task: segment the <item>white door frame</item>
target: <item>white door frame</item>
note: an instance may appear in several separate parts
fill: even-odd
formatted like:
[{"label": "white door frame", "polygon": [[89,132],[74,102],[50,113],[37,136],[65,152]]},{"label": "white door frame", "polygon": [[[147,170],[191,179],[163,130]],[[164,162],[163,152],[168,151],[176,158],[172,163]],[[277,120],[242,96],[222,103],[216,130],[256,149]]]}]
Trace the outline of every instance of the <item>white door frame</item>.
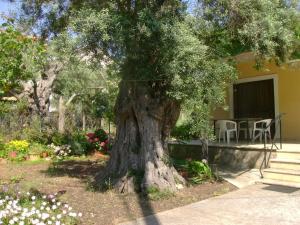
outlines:
[{"label": "white door frame", "polygon": [[[267,80],[271,79],[273,80],[274,94],[274,102],[275,118],[278,114],[279,116],[279,104],[278,85],[278,75],[276,74],[272,74],[270,75],[266,75],[253,77],[240,79],[234,82],[234,84],[245,83],[257,81]],[[233,84],[231,84],[229,88],[229,102],[230,118],[234,118],[234,101],[233,88]]]}]

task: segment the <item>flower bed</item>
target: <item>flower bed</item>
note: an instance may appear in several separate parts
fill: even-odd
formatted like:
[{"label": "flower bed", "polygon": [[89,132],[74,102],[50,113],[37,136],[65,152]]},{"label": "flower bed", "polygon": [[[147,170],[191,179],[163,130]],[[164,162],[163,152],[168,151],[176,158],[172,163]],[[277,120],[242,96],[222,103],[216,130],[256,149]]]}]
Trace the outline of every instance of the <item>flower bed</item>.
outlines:
[{"label": "flower bed", "polygon": [[80,221],[79,218],[82,217],[82,213],[78,213],[74,212],[70,206],[59,201],[57,194],[51,195],[43,195],[37,192],[33,193],[22,193],[20,192],[16,193],[0,192],[0,225],[9,225],[13,224],[17,225],[29,225],[33,224],[40,225],[64,225],[72,225],[79,224]]}]

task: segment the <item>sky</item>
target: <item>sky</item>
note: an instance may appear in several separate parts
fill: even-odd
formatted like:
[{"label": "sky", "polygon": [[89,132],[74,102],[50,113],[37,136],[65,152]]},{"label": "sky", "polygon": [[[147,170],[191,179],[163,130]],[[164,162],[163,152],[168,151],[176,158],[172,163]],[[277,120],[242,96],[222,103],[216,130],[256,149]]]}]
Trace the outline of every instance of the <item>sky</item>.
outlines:
[{"label": "sky", "polygon": [[[0,0],[0,15],[9,15],[12,12],[17,9],[17,7],[16,3],[10,3],[10,2],[6,0],[7,1],[3,0]],[[3,18],[0,16],[0,24],[4,22]]]},{"label": "sky", "polygon": [[[4,22],[3,17],[2,19],[1,15],[5,14],[3,15],[9,15],[11,12],[16,11],[17,7],[17,3],[12,3],[7,0],[0,0],[0,20],[0,24]],[[189,8],[191,9],[195,3],[197,1],[195,0],[189,0]]]}]

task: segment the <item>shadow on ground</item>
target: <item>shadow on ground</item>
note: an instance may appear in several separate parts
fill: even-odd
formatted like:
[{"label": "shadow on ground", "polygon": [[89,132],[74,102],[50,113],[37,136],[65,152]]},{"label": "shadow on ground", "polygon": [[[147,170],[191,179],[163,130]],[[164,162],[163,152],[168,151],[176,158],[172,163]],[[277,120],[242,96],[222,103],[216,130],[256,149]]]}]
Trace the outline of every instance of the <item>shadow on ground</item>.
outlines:
[{"label": "shadow on ground", "polygon": [[263,189],[271,191],[285,193],[289,194],[294,192],[299,191],[299,188],[290,187],[277,185],[271,185],[269,186],[263,188]]},{"label": "shadow on ground", "polygon": [[67,161],[63,161],[53,162],[49,167],[47,170],[42,170],[41,172],[51,177],[59,177],[66,176],[73,177],[81,179],[85,179],[90,177],[94,177],[99,171],[103,171],[105,167],[106,163],[105,161],[90,161],[92,160],[84,161],[73,160],[69,160]]},{"label": "shadow on ground", "polygon": [[[94,177],[99,177],[99,173],[104,172],[107,161],[105,160],[89,160],[85,161],[71,160],[66,161],[62,161],[54,162],[50,164],[47,170],[41,170],[40,172],[50,177],[62,177],[69,176],[67,177],[77,178],[81,180],[81,182],[85,183],[88,190],[95,192],[100,192],[104,194],[109,188],[106,180],[102,179],[101,182],[98,178],[96,183]],[[138,204],[142,214],[141,216],[145,217],[156,213],[151,203],[151,199],[149,199],[147,195],[142,193],[135,193]],[[128,214],[128,218],[131,218],[132,220],[136,219],[136,218],[131,210],[130,204],[131,206],[130,198],[127,198],[125,194],[120,194],[116,193],[116,197],[120,200]],[[149,224],[150,225],[160,225],[159,221],[154,216]]]}]

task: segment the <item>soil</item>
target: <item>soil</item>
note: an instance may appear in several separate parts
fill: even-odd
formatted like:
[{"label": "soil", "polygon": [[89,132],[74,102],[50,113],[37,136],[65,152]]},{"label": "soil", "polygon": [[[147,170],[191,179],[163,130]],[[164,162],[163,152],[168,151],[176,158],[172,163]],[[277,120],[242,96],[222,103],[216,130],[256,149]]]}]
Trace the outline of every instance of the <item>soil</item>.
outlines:
[{"label": "soil", "polygon": [[[158,212],[167,210],[226,193],[236,189],[234,186],[224,181],[204,183],[204,184],[186,187],[177,192],[172,196],[154,201],[141,194],[121,194],[117,193],[112,190],[102,191],[93,188],[91,181],[95,174],[102,170],[106,163],[105,159],[94,159],[75,160],[63,161],[57,164],[50,161],[45,161],[18,163],[0,163],[0,185],[9,182],[17,182],[19,187],[25,191],[34,188],[44,193],[52,194],[56,192],[65,193],[60,196],[61,201],[67,202],[78,212],[83,212],[82,225],[113,225],[140,217],[147,216]],[[109,186],[109,181],[106,181],[106,185]]]}]

